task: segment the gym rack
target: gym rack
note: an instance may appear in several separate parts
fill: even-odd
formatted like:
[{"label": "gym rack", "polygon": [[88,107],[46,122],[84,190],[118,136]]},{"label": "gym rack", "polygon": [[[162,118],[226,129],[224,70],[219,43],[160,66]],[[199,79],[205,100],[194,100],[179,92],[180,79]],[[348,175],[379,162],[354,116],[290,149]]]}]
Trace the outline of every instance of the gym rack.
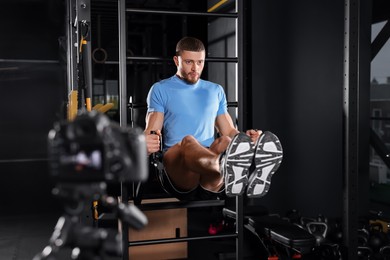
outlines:
[{"label": "gym rack", "polygon": [[[126,13],[137,12],[160,14],[181,15],[186,16],[190,15],[197,16],[227,17],[237,19],[236,26],[236,50],[237,58],[217,58],[213,59],[209,58],[205,60],[208,61],[237,62],[236,74],[237,78],[238,104],[245,104],[247,97],[246,92],[245,51],[244,16],[246,1],[242,1],[236,0],[236,13],[230,13],[226,14],[218,13],[181,12],[150,10],[126,8],[126,0],[118,0],[119,48],[119,104],[120,126],[128,126],[127,117],[128,108],[127,85],[127,61],[132,59],[145,60],[165,60],[157,57],[126,57],[126,37],[127,33],[126,26]],[[236,259],[243,259],[243,231],[244,227],[243,204],[243,197],[239,195],[236,199],[236,232],[230,235],[222,235],[195,237],[189,237],[177,239],[171,239],[143,241],[148,244],[165,243],[184,241],[232,237],[236,239]],[[133,244],[129,242],[128,235],[129,226],[122,222],[122,246],[123,250],[122,259],[125,260],[129,259],[128,247]],[[245,115],[247,114],[243,105],[238,111],[239,122],[238,129],[246,129]],[[128,187],[122,183],[121,186],[121,199],[124,203],[128,203],[129,195]],[[184,206],[188,208],[195,206],[210,206],[210,201],[202,202],[187,202]],[[223,201],[218,202],[223,204]],[[175,206],[180,207],[180,205]]]}]

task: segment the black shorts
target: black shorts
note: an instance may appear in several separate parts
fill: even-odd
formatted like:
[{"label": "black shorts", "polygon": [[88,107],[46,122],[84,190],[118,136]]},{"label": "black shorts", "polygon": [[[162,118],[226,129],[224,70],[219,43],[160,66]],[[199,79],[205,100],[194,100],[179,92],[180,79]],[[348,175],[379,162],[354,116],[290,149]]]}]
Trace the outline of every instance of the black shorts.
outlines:
[{"label": "black shorts", "polygon": [[210,191],[204,188],[200,185],[190,191],[184,191],[177,188],[173,184],[165,170],[166,169],[162,169],[158,171],[159,176],[159,180],[163,188],[166,192],[180,200],[194,201],[195,200],[212,200],[225,199],[226,197],[225,190],[225,186],[221,187],[220,191],[216,192]]}]

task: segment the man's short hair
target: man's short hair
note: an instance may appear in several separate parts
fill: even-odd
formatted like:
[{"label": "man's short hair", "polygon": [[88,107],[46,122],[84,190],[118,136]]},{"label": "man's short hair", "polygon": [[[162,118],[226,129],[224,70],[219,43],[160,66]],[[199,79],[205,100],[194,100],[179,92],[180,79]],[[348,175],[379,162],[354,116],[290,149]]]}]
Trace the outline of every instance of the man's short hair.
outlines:
[{"label": "man's short hair", "polygon": [[177,43],[176,48],[176,56],[180,56],[182,51],[192,51],[196,52],[205,51],[205,48],[203,43],[199,39],[192,37],[184,37]]}]

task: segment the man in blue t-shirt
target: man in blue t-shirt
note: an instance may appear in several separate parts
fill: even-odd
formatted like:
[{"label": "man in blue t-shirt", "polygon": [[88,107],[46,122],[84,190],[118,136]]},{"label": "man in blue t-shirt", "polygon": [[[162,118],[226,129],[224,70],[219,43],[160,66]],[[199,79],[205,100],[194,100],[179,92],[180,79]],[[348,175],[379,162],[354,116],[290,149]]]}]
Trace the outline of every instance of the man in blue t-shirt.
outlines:
[{"label": "man in blue t-shirt", "polygon": [[[225,193],[229,196],[241,195],[245,192],[250,197],[260,197],[265,195],[270,187],[271,177],[278,168],[282,160],[283,152],[278,138],[270,132],[264,132],[257,130],[249,130],[241,134],[234,126],[231,118],[227,110],[227,102],[223,88],[219,85],[200,78],[205,63],[205,47],[201,41],[192,37],[184,37],[177,43],[176,54],[173,59],[177,68],[176,75],[156,83],[150,89],[147,99],[148,108],[145,131],[148,153],[152,154],[160,150],[160,142],[163,141],[163,155],[164,177],[171,193],[180,199],[216,198]],[[215,130],[219,132],[220,138],[214,138]],[[164,133],[162,138],[161,131]]]}]

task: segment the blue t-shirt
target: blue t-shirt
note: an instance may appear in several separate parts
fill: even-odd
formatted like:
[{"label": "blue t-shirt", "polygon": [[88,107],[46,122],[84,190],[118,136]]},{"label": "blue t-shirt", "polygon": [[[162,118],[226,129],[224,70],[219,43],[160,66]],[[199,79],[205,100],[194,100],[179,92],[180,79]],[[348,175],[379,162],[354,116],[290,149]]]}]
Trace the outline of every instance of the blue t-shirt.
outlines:
[{"label": "blue t-shirt", "polygon": [[222,86],[211,82],[200,79],[196,84],[189,84],[179,78],[176,75],[156,83],[151,88],[147,98],[148,112],[162,112],[164,116],[163,131],[164,129],[164,149],[172,146],[181,141],[186,135],[193,135],[203,146],[208,147],[214,140],[214,129],[216,117],[227,112],[227,103],[225,94]]}]

